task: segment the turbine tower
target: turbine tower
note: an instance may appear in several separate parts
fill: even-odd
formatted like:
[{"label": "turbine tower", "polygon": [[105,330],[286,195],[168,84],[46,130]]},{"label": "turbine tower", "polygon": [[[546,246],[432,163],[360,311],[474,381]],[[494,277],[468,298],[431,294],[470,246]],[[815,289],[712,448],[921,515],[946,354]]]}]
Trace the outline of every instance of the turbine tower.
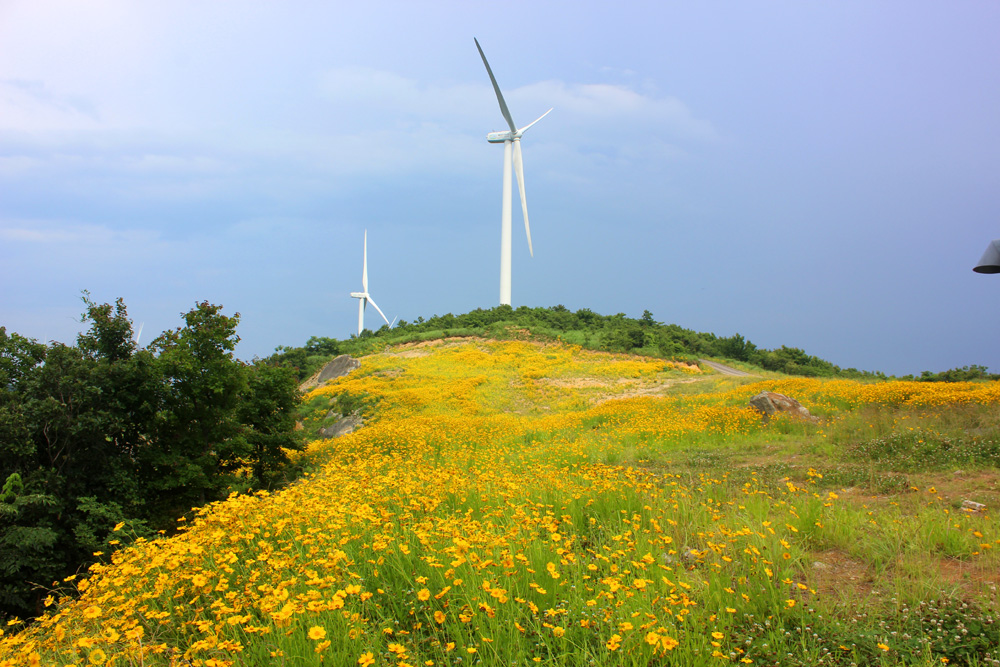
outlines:
[{"label": "turbine tower", "polygon": [[478,40],[474,39],[494,88],[502,114],[509,127],[509,131],[491,132],[486,136],[489,143],[504,143],[504,156],[502,202],[501,257],[500,288],[500,305],[511,305],[511,204],[512,200],[511,171],[512,165],[516,175],[529,250],[533,257],[526,201],[520,140],[525,131],[553,110],[549,109],[537,119],[520,129],[517,129],[503,97],[500,89]]},{"label": "turbine tower", "polygon": [[364,241],[364,253],[362,283],[363,288],[363,292],[352,292],[349,296],[359,299],[359,308],[358,335],[360,336],[364,328],[364,314],[367,303],[370,302],[373,306],[383,318],[387,324],[391,325],[385,315],[377,305],[371,298],[368,292],[367,252],[367,230],[365,230]]}]

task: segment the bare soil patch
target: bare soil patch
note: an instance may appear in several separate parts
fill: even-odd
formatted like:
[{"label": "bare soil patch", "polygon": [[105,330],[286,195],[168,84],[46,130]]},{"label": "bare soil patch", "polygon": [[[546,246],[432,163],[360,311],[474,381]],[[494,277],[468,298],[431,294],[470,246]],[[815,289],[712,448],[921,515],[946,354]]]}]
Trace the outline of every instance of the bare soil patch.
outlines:
[{"label": "bare soil patch", "polygon": [[[596,405],[612,400],[617,400],[647,396],[664,396],[670,388],[676,385],[693,383],[702,381],[705,378],[690,378],[686,379],[675,379],[656,382],[627,391],[620,393],[595,397],[591,399],[592,403]],[[639,384],[639,380],[632,380],[632,383]],[[619,383],[623,383],[620,379]]]},{"label": "bare soil patch", "polygon": [[400,344],[393,347],[393,351],[388,356],[407,358],[422,357],[427,356],[431,353],[426,348],[439,348],[454,347],[467,342],[486,341],[484,338],[471,336],[467,337],[457,336],[452,337]]},{"label": "bare soil patch", "polygon": [[938,560],[938,571],[944,581],[953,587],[960,588],[968,594],[996,594],[1000,585],[1000,579],[995,569],[984,565],[983,561],[977,560],[964,561],[956,559],[947,558]]},{"label": "bare soil patch", "polygon": [[851,557],[842,551],[835,549],[812,553],[812,562],[808,565],[810,582],[819,595],[833,597],[844,602],[863,599],[870,594],[875,584],[874,576],[868,565]]}]

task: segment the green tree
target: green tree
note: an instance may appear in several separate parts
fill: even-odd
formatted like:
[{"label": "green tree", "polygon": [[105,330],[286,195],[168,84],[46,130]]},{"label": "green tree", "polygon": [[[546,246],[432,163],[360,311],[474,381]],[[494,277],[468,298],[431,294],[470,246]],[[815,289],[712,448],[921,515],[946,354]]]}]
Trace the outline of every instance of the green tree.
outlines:
[{"label": "green tree", "polygon": [[294,370],[260,363],[252,367],[233,358],[239,316],[226,317],[220,307],[203,302],[184,316],[185,326],[161,335],[148,349],[136,350],[124,302],[97,304],[84,294],[86,331],[78,336],[76,346],[43,346],[0,328],[0,546],[0,620],[7,615],[29,616],[39,611],[40,591],[33,584],[47,585],[92,562],[94,552],[106,549],[115,524],[124,521],[141,534],[147,526],[166,527],[192,506],[225,497],[232,488],[260,487],[280,482],[287,450],[300,446],[292,434],[298,394]]},{"label": "green tree", "polygon": [[237,413],[241,395],[247,387],[248,381],[243,366],[232,354],[239,339],[235,332],[240,314],[229,317],[221,314],[221,307],[203,302],[184,315],[185,326],[162,334],[149,346],[157,353],[157,362],[165,378],[169,378],[155,435],[156,446],[143,451],[144,478],[157,493],[161,510],[171,512],[182,511],[193,504],[203,504],[228,486],[228,476],[241,466],[250,453],[250,446],[241,435]]},{"label": "green tree", "polygon": [[737,333],[731,337],[717,339],[715,347],[715,353],[720,356],[742,361],[751,362],[755,360],[757,356],[757,347],[752,343],[745,340],[741,334]]},{"label": "green tree", "polygon": [[4,327],[0,327],[0,459],[3,463],[2,468],[23,472],[23,465],[33,452],[29,422],[24,410],[24,381],[44,360],[46,352],[45,346],[14,333],[8,334]]},{"label": "green tree", "polygon": [[19,473],[12,473],[7,477],[0,495],[0,619],[13,614],[24,616],[40,612],[39,597],[34,588],[37,584],[47,584],[63,574],[65,565],[58,549],[61,532],[53,525],[51,508],[57,504],[56,499],[49,495],[26,492]]},{"label": "green tree", "polygon": [[247,389],[238,409],[238,419],[241,424],[242,434],[250,450],[249,457],[256,486],[269,487],[280,481],[288,463],[287,450],[300,450],[304,444],[294,434],[296,414],[295,409],[301,399],[298,389],[298,381],[292,369],[259,363],[247,368],[248,376]]}]

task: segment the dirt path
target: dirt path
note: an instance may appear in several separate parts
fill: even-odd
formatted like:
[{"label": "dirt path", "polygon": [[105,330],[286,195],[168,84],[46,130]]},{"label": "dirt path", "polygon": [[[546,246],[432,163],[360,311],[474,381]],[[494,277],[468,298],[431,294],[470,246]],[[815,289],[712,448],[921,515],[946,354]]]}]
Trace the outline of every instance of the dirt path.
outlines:
[{"label": "dirt path", "polygon": [[737,369],[715,362],[704,359],[699,359],[699,362],[711,368],[724,375],[737,376],[750,376],[753,374]]}]

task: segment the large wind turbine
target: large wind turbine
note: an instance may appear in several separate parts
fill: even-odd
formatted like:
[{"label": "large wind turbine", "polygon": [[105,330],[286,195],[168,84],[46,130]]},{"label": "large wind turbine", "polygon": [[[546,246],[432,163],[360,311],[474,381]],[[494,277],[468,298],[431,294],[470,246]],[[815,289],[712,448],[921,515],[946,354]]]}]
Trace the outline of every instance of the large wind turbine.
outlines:
[{"label": "large wind turbine", "polygon": [[509,131],[491,132],[486,136],[489,143],[504,143],[504,154],[502,206],[500,305],[511,305],[511,203],[512,199],[511,166],[516,174],[529,251],[533,257],[526,201],[520,140],[525,131],[549,113],[551,109],[534,121],[520,129],[516,127],[489,64],[477,39],[473,38],[475,42],[491,80],[504,118],[509,126]]},{"label": "large wind turbine", "polygon": [[362,282],[363,288],[363,292],[352,292],[350,296],[359,299],[359,310],[358,335],[360,336],[364,328],[364,314],[367,303],[370,302],[387,323],[385,324],[390,324],[385,315],[377,305],[371,298],[368,292],[367,252],[367,231],[365,231],[364,240],[364,257]]}]

